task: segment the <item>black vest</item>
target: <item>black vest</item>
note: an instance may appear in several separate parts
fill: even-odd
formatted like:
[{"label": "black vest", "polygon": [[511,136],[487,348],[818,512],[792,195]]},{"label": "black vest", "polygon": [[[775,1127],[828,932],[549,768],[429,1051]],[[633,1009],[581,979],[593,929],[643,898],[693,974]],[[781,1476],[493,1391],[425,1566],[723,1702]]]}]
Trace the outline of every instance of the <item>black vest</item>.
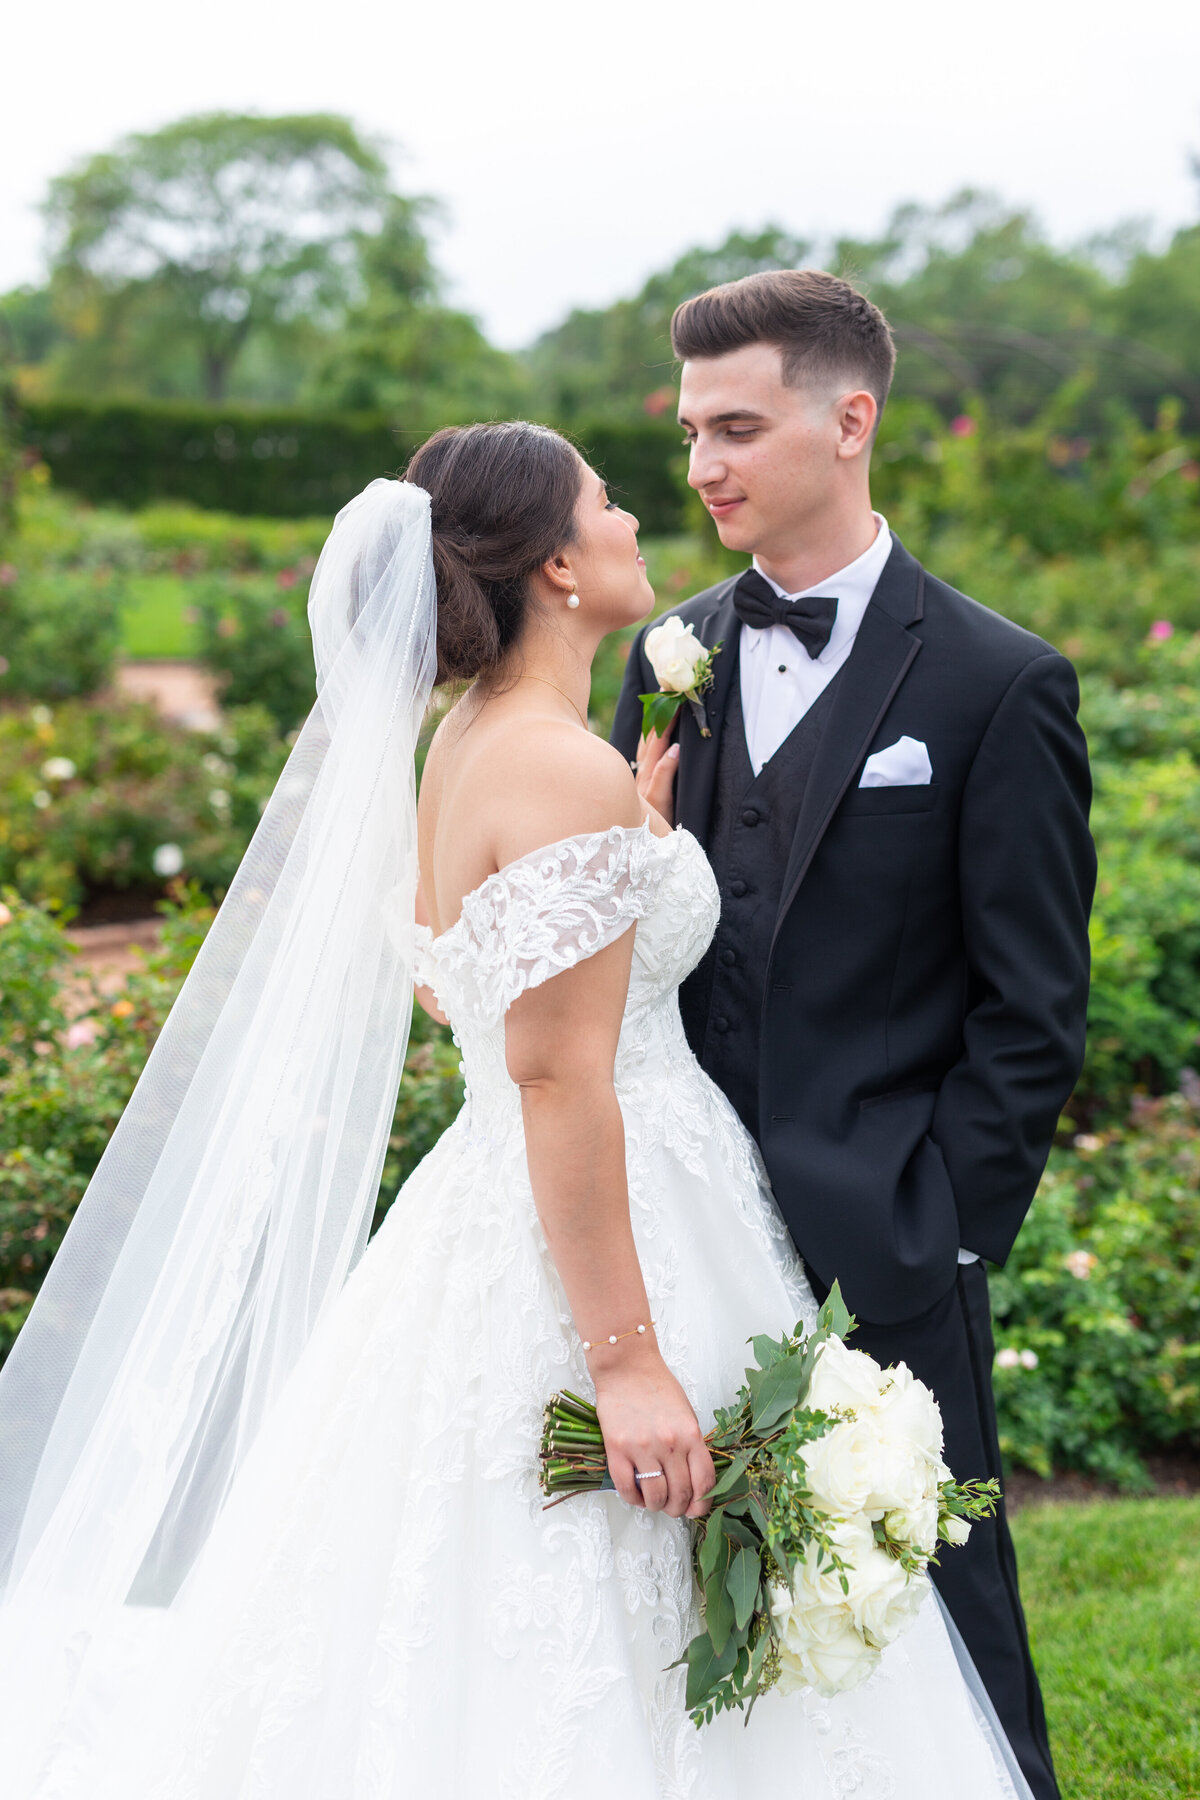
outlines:
[{"label": "black vest", "polygon": [[681,991],[681,1007],[689,1042],[706,1072],[730,1099],[750,1133],[758,1139],[759,1041],[767,968],[784,877],[798,815],[841,670],[755,778],[747,747],[738,673],[734,671],[718,750],[718,765],[706,848],[720,889],[721,911],[717,931],[705,957]]}]

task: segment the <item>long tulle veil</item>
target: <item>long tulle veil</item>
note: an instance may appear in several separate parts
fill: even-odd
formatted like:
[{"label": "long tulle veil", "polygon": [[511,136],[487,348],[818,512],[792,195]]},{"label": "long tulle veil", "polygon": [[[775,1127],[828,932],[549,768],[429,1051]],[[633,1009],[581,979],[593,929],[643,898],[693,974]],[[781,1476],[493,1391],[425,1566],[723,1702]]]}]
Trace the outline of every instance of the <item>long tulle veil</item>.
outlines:
[{"label": "long tulle veil", "polygon": [[379,479],[340,512],[313,577],[309,606],[318,695],[235,879],[83,1200],[36,1305],[0,1378],[0,1713],[5,1719],[5,1791],[25,1792],[101,1620],[129,1600],[166,1605],[191,1566],[263,1417],[366,1241],[407,1041],[412,995],[411,951],[386,920],[412,912],[417,873],[414,750],[435,675],[436,608],[428,495],[408,483]]}]

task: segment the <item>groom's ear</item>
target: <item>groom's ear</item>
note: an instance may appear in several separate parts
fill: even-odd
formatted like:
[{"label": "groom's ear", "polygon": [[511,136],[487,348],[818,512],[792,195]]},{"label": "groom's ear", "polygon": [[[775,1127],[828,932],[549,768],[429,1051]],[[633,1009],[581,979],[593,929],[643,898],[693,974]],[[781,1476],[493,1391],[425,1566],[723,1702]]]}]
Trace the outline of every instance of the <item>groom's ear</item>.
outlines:
[{"label": "groom's ear", "polygon": [[862,389],[843,394],[835,403],[835,416],[838,428],[837,454],[839,458],[849,460],[865,455],[869,456],[879,416],[879,408],[875,397],[868,390]]}]

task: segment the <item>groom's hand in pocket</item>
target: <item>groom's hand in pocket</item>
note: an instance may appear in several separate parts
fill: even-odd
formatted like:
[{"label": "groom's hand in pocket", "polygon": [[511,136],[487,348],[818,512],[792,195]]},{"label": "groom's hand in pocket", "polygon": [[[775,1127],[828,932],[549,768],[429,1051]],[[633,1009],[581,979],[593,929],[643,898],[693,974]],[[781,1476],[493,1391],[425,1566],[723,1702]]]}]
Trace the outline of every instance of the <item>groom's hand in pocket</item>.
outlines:
[{"label": "groom's hand in pocket", "polygon": [[640,740],[636,764],[637,786],[640,797],[670,825],[674,825],[675,796],[674,790],[679,754],[678,744],[670,741],[674,725],[662,736],[652,733]]}]

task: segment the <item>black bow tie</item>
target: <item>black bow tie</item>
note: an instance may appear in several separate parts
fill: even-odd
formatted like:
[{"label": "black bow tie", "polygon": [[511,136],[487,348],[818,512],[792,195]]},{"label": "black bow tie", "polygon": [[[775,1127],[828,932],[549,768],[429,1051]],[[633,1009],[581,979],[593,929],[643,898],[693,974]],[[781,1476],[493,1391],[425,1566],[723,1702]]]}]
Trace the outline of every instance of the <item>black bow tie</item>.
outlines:
[{"label": "black bow tie", "polygon": [[733,593],[734,610],[740,621],[753,628],[763,629],[776,624],[784,624],[805,647],[810,658],[816,659],[829,642],[838,607],[838,598],[823,595],[807,596],[794,600],[778,596],[762,575],[752,568],[739,578]]}]

